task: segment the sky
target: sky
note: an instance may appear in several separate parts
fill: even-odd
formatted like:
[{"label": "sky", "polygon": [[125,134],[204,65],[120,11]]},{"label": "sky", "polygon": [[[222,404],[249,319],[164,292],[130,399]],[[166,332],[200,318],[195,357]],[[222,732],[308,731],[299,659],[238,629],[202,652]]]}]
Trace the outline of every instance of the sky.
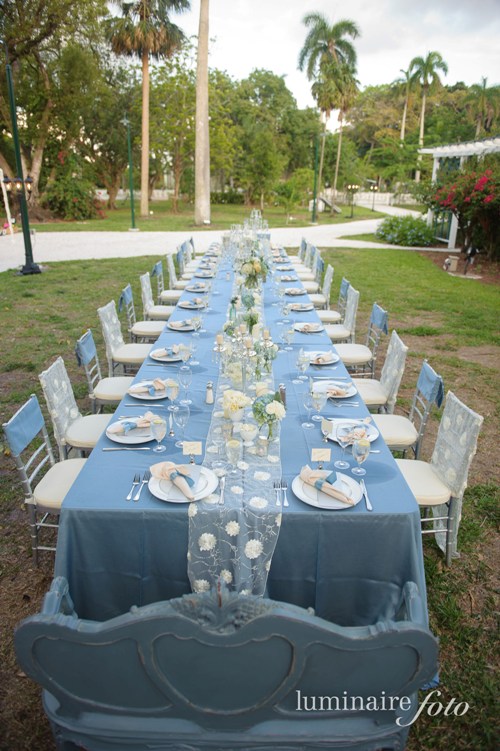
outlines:
[{"label": "sky", "polygon": [[[424,56],[430,51],[438,51],[448,65],[448,75],[441,80],[450,86],[461,80],[468,85],[480,82],[483,76],[488,79],[488,85],[500,84],[500,0],[210,0],[210,67],[226,71],[233,79],[240,80],[247,77],[254,68],[261,68],[284,76],[288,88],[294,96],[300,109],[314,104],[306,74],[297,70],[297,59],[308,30],[301,20],[309,12],[321,12],[333,23],[346,18],[356,22],[361,33],[355,43],[358,59],[358,78],[361,87],[392,82],[401,75],[400,70],[406,69],[414,56]],[[172,19],[189,35],[198,35],[200,0],[191,0],[191,12],[173,15]]]}]

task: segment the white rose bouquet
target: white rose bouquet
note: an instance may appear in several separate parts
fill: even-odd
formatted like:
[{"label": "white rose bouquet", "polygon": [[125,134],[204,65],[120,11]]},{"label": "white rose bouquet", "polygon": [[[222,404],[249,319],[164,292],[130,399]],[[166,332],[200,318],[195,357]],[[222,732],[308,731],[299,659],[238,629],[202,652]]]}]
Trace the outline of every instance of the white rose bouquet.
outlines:
[{"label": "white rose bouquet", "polygon": [[254,400],[252,408],[253,414],[260,428],[266,423],[268,427],[268,438],[272,441],[275,427],[286,415],[286,410],[280,396],[279,392],[259,396]]},{"label": "white rose bouquet", "polygon": [[239,390],[227,389],[223,395],[223,408],[225,416],[230,416],[231,413],[235,413],[251,404],[251,399]]}]

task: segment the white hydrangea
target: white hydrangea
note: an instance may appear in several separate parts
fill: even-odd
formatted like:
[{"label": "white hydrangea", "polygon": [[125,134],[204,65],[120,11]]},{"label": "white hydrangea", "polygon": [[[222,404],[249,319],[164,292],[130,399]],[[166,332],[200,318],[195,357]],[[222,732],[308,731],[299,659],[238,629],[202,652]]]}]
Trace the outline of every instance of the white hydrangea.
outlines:
[{"label": "white hydrangea", "polygon": [[265,409],[266,413],[274,417],[279,420],[283,419],[286,414],[285,406],[280,402],[273,400],[267,405]]}]

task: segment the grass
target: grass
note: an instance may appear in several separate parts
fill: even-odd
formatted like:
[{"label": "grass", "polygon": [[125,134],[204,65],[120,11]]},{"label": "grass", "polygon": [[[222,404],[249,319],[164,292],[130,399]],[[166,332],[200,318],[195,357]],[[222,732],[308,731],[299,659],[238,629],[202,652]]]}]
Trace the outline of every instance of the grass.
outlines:
[{"label": "grass", "polygon": [[[156,201],[150,203],[150,216],[143,218],[139,216],[139,202],[134,202],[135,216],[135,226],[142,231],[181,231],[190,232],[207,229],[206,225],[197,228],[194,224],[194,206],[188,203],[179,203],[179,212],[174,214],[169,201]],[[80,231],[127,231],[131,226],[130,202],[126,201],[118,204],[117,211],[104,210],[105,217],[82,221],[54,221],[43,223],[30,222],[31,228],[39,232]],[[212,205],[210,230],[229,230],[232,224],[241,223],[248,217],[249,207],[241,205]],[[280,206],[266,206],[263,214],[270,228],[283,227],[287,216]],[[342,224],[352,221],[346,206],[345,213],[332,215],[328,212],[322,212],[317,215],[317,224]],[[311,223],[311,213],[304,208],[297,208],[293,213],[293,220],[289,221],[289,226],[306,226]],[[384,214],[361,207],[356,207],[354,219],[383,218]]]},{"label": "grass", "polygon": [[[421,716],[410,733],[409,751],[489,751],[494,748],[496,691],[494,679],[497,645],[494,598],[498,592],[496,556],[499,521],[498,467],[490,446],[497,446],[498,404],[498,324],[500,301],[498,287],[450,277],[420,253],[392,249],[354,250],[344,249],[324,251],[325,259],[336,267],[331,299],[335,302],[342,275],[361,291],[357,341],[362,341],[372,304],[375,300],[389,311],[389,327],[397,329],[410,349],[398,401],[400,411],[408,409],[420,366],[424,356],[444,376],[445,386],[486,417],[469,477],[459,538],[460,557],[447,569],[434,543],[427,539],[424,545],[431,628],[440,640],[440,701],[467,701],[472,707],[463,717]],[[104,348],[95,308],[118,297],[125,283],[131,282],[136,304],[140,309],[139,274],[151,269],[156,257],[53,263],[38,277],[21,277],[9,272],[0,274],[0,302],[2,317],[0,376],[0,417],[3,422],[34,392],[41,396],[37,375],[59,355],[64,357],[81,410],[89,410],[83,373],[77,366],[74,355],[75,340],[88,328],[92,328],[105,370]],[[20,674],[12,651],[12,628],[22,618],[37,611],[52,576],[52,559],[47,557],[39,570],[31,567],[28,532],[22,494],[9,456],[0,456],[0,594],[3,606],[0,612],[0,699],[1,751],[54,748],[40,704],[38,689]],[[434,412],[424,446],[424,458],[429,458],[440,414]]]}]

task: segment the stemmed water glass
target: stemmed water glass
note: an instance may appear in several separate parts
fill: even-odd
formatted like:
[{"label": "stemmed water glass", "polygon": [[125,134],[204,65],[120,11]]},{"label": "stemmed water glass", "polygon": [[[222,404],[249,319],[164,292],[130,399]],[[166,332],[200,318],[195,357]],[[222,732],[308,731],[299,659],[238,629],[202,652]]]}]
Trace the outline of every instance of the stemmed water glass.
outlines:
[{"label": "stemmed water glass", "polygon": [[295,333],[294,328],[289,325],[284,325],[281,334],[281,340],[287,345],[283,348],[287,351],[291,351],[294,349],[291,345],[293,341]]},{"label": "stemmed water glass", "polygon": [[184,390],[184,397],[179,400],[179,404],[184,405],[188,405],[192,404],[192,400],[188,398],[188,389],[191,383],[192,379],[192,373],[191,369],[188,365],[184,365],[179,368],[178,375],[179,382]]},{"label": "stemmed water glass", "polygon": [[370,452],[370,441],[366,438],[361,438],[353,441],[352,448],[353,456],[358,465],[351,470],[354,475],[358,476],[362,476],[366,474],[366,470],[359,465],[365,461],[368,457]]},{"label": "stemmed water glass", "polygon": [[151,421],[151,431],[153,438],[157,441],[157,445],[153,448],[153,452],[158,453],[164,452],[166,450],[166,446],[161,443],[161,442],[166,435],[167,429],[167,425],[165,419],[160,416],[156,415]]},{"label": "stemmed water glass", "polygon": [[179,439],[175,442],[175,446],[182,449],[184,440],[184,434],[190,415],[190,410],[188,405],[180,405],[175,407],[175,409],[173,412],[173,419],[176,426],[181,430],[181,434]]},{"label": "stemmed water glass", "polygon": [[342,454],[340,459],[334,462],[334,467],[338,469],[348,469],[350,465],[344,458],[346,448],[352,441],[352,426],[343,424],[338,424],[336,431],[336,439],[342,449]]},{"label": "stemmed water glass", "polygon": [[317,414],[313,415],[311,420],[318,422],[323,419],[320,413],[326,403],[327,398],[327,394],[323,391],[313,390],[311,395],[313,401],[314,407],[317,411]]},{"label": "stemmed water glass", "polygon": [[304,396],[303,404],[307,412],[307,420],[301,423],[301,427],[304,429],[309,429],[314,428],[314,423],[311,422],[311,413],[314,408],[314,403],[312,394],[308,390]]},{"label": "stemmed water glass", "polygon": [[177,398],[179,391],[179,384],[175,379],[170,379],[166,385],[166,395],[170,403],[168,407],[168,411],[173,412],[176,407],[175,402]]},{"label": "stemmed water glass", "polygon": [[296,362],[297,370],[299,374],[297,378],[292,381],[295,384],[299,384],[308,379],[305,373],[308,368],[310,363],[310,359],[308,354],[301,349],[299,352]]},{"label": "stemmed water glass", "polygon": [[195,366],[199,364],[199,360],[196,359],[195,356],[198,346],[200,335],[198,331],[194,331],[191,336],[190,348],[191,354],[191,365]]}]

